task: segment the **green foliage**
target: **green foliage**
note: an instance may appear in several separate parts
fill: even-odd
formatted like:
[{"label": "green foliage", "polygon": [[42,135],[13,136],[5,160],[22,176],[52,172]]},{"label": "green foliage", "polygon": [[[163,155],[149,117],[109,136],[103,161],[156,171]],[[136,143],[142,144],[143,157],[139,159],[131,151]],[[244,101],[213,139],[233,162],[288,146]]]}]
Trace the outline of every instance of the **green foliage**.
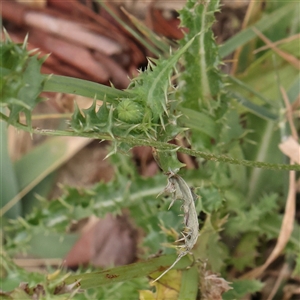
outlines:
[{"label": "green foliage", "polygon": [[296,260],[296,264],[293,274],[293,276],[299,276],[300,274],[300,251],[298,251]]},{"label": "green foliage", "polygon": [[227,292],[223,295],[223,299],[225,300],[240,299],[247,294],[251,294],[259,291],[262,289],[263,285],[264,284],[257,280],[236,280],[238,281],[234,281],[231,285],[234,289]]},{"label": "green foliage", "polygon": [[230,261],[235,268],[239,271],[243,271],[246,267],[255,267],[255,261],[258,255],[257,250],[256,250],[259,243],[258,239],[257,238],[257,234],[252,232],[247,232],[246,234],[242,236],[235,250],[234,251],[232,258]]},{"label": "green foliage", "polygon": [[263,234],[260,222],[264,220],[269,215],[276,213],[278,206],[277,202],[278,196],[275,194],[271,195],[266,195],[263,197],[261,197],[259,202],[255,204],[248,204],[245,202],[239,200],[239,204],[235,205],[231,202],[231,206],[234,210],[236,214],[235,216],[233,215],[228,221],[226,225],[227,231],[226,231],[229,235],[234,236],[239,233],[250,232],[259,232]]},{"label": "green foliage", "polygon": [[[198,287],[198,276],[204,263],[210,271],[221,273],[228,281],[232,281],[232,290],[223,295],[225,299],[239,299],[248,293],[254,293],[262,289],[263,284],[255,280],[232,280],[228,271],[231,267],[240,273],[261,263],[256,249],[264,249],[269,241],[278,236],[282,219],[281,213],[286,195],[287,181],[286,174],[258,169],[247,170],[245,166],[295,170],[300,166],[282,164],[283,158],[277,147],[278,142],[290,132],[282,113],[283,103],[275,85],[279,82],[288,92],[290,103],[294,101],[299,91],[296,81],[289,80],[297,75],[297,70],[283,59],[269,50],[261,55],[250,65],[244,64],[246,72],[235,77],[228,78],[219,71],[220,57],[225,55],[255,36],[253,30],[246,29],[220,48],[216,44],[211,27],[214,22],[214,15],[219,9],[219,0],[203,1],[188,0],[185,7],[180,11],[181,25],[190,28],[176,51],[168,57],[149,59],[148,68],[132,81],[126,90],[122,91],[81,80],[57,76],[46,77],[40,73],[41,60],[27,52],[24,45],[16,45],[8,39],[1,44],[1,77],[2,105],[7,107],[10,112],[0,114],[2,119],[18,128],[38,133],[57,135],[80,136],[114,140],[115,148],[124,152],[137,145],[147,145],[153,147],[153,156],[164,173],[179,172],[190,187],[200,187],[193,190],[193,199],[199,219],[200,229],[198,241],[192,251],[195,264],[189,270],[190,258],[186,256],[174,267],[181,270],[179,298],[184,299],[189,294],[195,300]],[[139,246],[142,260],[135,264],[104,270],[81,270],[69,276],[63,269],[53,282],[46,281],[45,276],[23,271],[5,258],[3,266],[4,273],[16,273],[14,285],[9,285],[10,275],[5,276],[4,290],[14,289],[13,299],[21,295],[28,298],[22,290],[16,288],[19,281],[27,280],[32,288],[41,282],[49,298],[53,296],[55,288],[64,288],[76,299],[115,299],[125,294],[131,299],[138,297],[137,290],[148,288],[145,277],[168,268],[176,258],[175,250],[164,245],[174,243],[183,227],[181,213],[180,201],[175,201],[174,206],[168,211],[172,199],[161,193],[167,184],[167,178],[163,173],[147,179],[141,178],[132,167],[132,159],[119,153],[110,156],[115,168],[115,179],[108,183],[99,183],[90,189],[63,187],[63,194],[60,198],[49,201],[40,197],[39,204],[27,215],[5,223],[5,240],[4,251],[6,255],[15,255],[21,247],[24,252],[34,253],[31,248],[44,241],[46,236],[61,249],[66,249],[72,238],[68,231],[71,223],[93,215],[103,217],[108,213],[119,214],[125,207],[137,226],[143,230],[145,236]],[[38,95],[42,91],[63,91],[95,98],[90,107],[82,110],[76,105],[67,131],[38,131],[31,128],[31,111],[40,100]],[[286,14],[293,8],[293,4],[281,4],[275,7],[267,7],[272,15],[284,20],[284,28],[291,28]],[[180,169],[185,165],[176,158],[178,152],[195,156],[199,168],[194,171]],[[270,30],[265,33],[273,37],[280,22],[265,17],[256,23],[258,30]],[[289,257],[296,258],[296,237],[300,229],[296,226],[287,248]],[[279,46],[282,50],[297,56],[297,39]],[[189,149],[166,143],[178,136],[192,143]],[[135,20],[140,30],[145,32],[160,50],[166,47]],[[27,125],[18,123],[21,111],[26,114]],[[160,251],[167,255],[145,260]],[[170,82],[175,70],[178,74],[177,82]],[[84,294],[77,293],[78,279]],[[189,217],[187,213],[183,218],[186,224]],[[104,101],[99,108],[97,99]],[[274,71],[280,74],[275,81]],[[274,40],[282,38],[282,31]],[[299,254],[295,274],[299,268]]]},{"label": "green foliage", "polygon": [[5,291],[9,291],[14,289],[14,288],[19,286],[20,282],[30,282],[30,286],[33,286],[43,281],[44,277],[44,276],[38,273],[34,272],[28,272],[14,264],[12,260],[8,259],[5,255],[1,254],[1,272],[8,275],[3,279],[2,277],[1,284],[1,290]]},{"label": "green foliage", "polygon": [[31,126],[31,115],[30,113],[37,103],[43,99],[38,97],[42,90],[45,79],[40,73],[41,66],[45,59],[38,59],[38,54],[30,56],[26,48],[26,42],[25,40],[22,46],[15,44],[7,37],[3,43],[1,43],[0,54],[0,68],[2,75],[0,88],[1,100],[2,105],[7,106],[10,111],[9,118],[10,123],[18,122],[20,113],[24,112],[26,116],[27,124]]},{"label": "green foliage", "polygon": [[[149,274],[159,271],[159,269],[164,267],[168,265],[177,257],[173,255],[167,255],[169,256],[154,257],[156,258],[149,259],[143,262],[131,264],[131,265],[117,267],[101,271],[93,272],[82,274],[76,274],[68,277],[65,281],[66,284],[70,284],[76,282],[74,281],[80,280],[81,286],[83,288],[87,288],[96,287],[112,283],[117,283],[128,280],[136,278],[143,277]],[[182,268],[189,266],[191,261],[186,257],[176,266],[177,269]]]},{"label": "green foliage", "polygon": [[[1,207],[5,206],[10,200],[12,198],[18,193],[18,186],[17,177],[14,172],[13,165],[8,152],[7,131],[6,124],[2,121],[0,121],[0,150],[1,154],[0,158],[1,170],[0,175],[1,197],[0,202],[1,200]],[[19,203],[8,210],[6,217],[10,218],[15,218],[21,214],[21,204]]]},{"label": "green foliage", "polygon": [[171,91],[170,79],[173,70],[179,58],[190,46],[194,39],[193,38],[168,59],[149,60],[148,68],[145,72],[141,72],[137,78],[133,79],[127,90],[131,98],[120,98],[118,104],[111,103],[108,108],[106,102],[96,112],[96,105],[95,101],[89,109],[84,110],[83,115],[76,106],[72,119],[71,126],[74,130],[81,132],[88,131],[93,131],[109,133],[112,136],[116,135],[125,136],[129,134],[143,138],[148,138],[156,140],[167,141],[171,139],[180,132],[180,128],[176,126],[176,119],[179,117],[175,115],[176,105],[169,98]]},{"label": "green foliage", "polygon": [[189,40],[199,32],[202,33],[195,38],[192,45],[184,54],[184,60],[186,68],[180,75],[183,81],[181,91],[183,102],[182,106],[199,111],[205,110],[211,114],[219,105],[222,82],[220,73],[218,68],[220,62],[218,56],[218,50],[211,27],[215,20],[214,13],[219,9],[219,0],[205,2],[201,5],[196,1],[190,0],[180,12],[181,26],[189,28],[189,31],[181,41],[182,46],[186,44]]}]

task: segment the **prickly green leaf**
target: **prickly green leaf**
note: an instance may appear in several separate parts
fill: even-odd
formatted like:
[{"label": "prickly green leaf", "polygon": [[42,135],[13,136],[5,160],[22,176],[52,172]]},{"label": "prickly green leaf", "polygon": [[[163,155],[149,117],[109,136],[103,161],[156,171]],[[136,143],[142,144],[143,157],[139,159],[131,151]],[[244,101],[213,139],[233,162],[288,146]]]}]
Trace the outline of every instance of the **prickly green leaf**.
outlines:
[{"label": "prickly green leaf", "polygon": [[225,300],[240,299],[247,294],[252,293],[254,293],[260,291],[264,285],[263,283],[257,280],[236,280],[230,285],[233,289],[227,292],[223,295],[223,299]]},{"label": "prickly green leaf", "polygon": [[162,170],[166,173],[167,173],[171,171],[175,172],[179,170],[181,168],[185,166],[186,165],[178,161],[177,154],[176,152],[166,151],[161,151],[154,148],[153,149],[153,156],[156,161]]},{"label": "prickly green leaf", "polygon": [[[254,205],[251,203],[244,202],[243,204],[238,204],[234,207],[233,202],[230,206],[230,211],[231,209],[234,211],[233,215],[229,219],[226,225],[226,231],[228,235],[233,237],[239,234],[249,232],[255,232],[261,234],[267,234],[268,232],[263,230],[265,222],[267,226],[271,222],[267,219],[271,215],[276,215],[276,211],[278,208],[278,197],[275,193],[270,195],[264,195],[264,197],[259,198],[259,202]],[[241,195],[244,199],[245,196]]]},{"label": "prickly green leaf", "polygon": [[86,126],[85,130],[89,130],[93,129],[94,125],[99,121],[96,112],[96,101],[95,98],[92,104],[89,108],[85,109],[83,109],[83,113],[85,117],[85,120]]},{"label": "prickly green leaf", "polygon": [[259,239],[258,241],[259,236],[257,234],[249,232],[242,236],[242,237],[237,246],[234,250],[233,257],[229,260],[231,260],[231,264],[235,266],[235,267],[238,271],[242,271],[247,267],[255,267],[255,259],[257,258],[258,254],[258,250],[256,249],[258,245]]},{"label": "prickly green leaf", "polygon": [[212,187],[207,187],[200,189],[199,190],[199,194],[201,198],[203,206],[203,211],[204,209],[205,213],[211,213],[215,211],[219,210],[222,205],[224,200],[219,190],[215,187],[211,186]]},{"label": "prickly green leaf", "polygon": [[39,59],[36,55],[30,56],[26,49],[26,45],[21,45],[15,44],[7,38],[4,42],[1,43],[0,52],[0,68],[7,71],[1,73],[1,88],[0,92],[1,96],[1,102],[10,109],[8,122],[13,123],[18,121],[20,112],[25,112],[28,127],[31,126],[31,115],[30,113],[37,103],[42,100],[39,96],[43,88],[45,77],[40,74],[40,69],[44,59]]},{"label": "prickly green leaf", "polygon": [[213,120],[213,118],[208,115],[204,113],[187,108],[181,107],[180,109],[183,114],[179,119],[181,123],[182,123],[189,128],[193,130],[200,131],[205,134],[213,138],[217,138],[218,134],[219,127],[217,123]]},{"label": "prickly green leaf", "polygon": [[199,2],[197,1],[189,0],[184,8],[180,12],[181,25],[189,28],[189,32],[185,36],[181,43],[183,45],[199,32],[201,32],[194,40],[188,50],[184,53],[185,71],[182,72],[181,79],[183,81],[181,95],[182,93],[183,102],[182,106],[199,111],[206,109],[210,110],[216,108],[219,99],[219,95],[222,84],[220,73],[218,69],[219,63],[218,50],[211,27],[215,20],[214,13],[218,10],[219,4],[219,0],[203,1]]},{"label": "prickly green leaf", "polygon": [[86,122],[86,121],[79,108],[76,102],[75,103],[74,108],[74,112],[72,116],[71,122],[70,124],[72,128],[76,131],[82,131],[85,126]]},{"label": "prickly green leaf", "polygon": [[170,80],[172,73],[173,69],[178,61],[180,57],[184,52],[188,50],[193,41],[195,37],[193,36],[186,42],[184,46],[167,59],[161,59],[154,62],[154,60],[149,61],[148,69],[144,72],[139,75],[128,88],[132,93],[134,95],[135,101],[151,109],[153,123],[161,122],[164,127],[165,125],[163,119],[164,112],[168,115],[168,97],[170,85]]},{"label": "prickly green leaf", "polygon": [[218,219],[217,214],[216,215],[217,220],[213,222],[214,215],[209,215],[208,213],[204,224],[200,231],[200,236],[193,250],[193,253],[196,258],[201,260],[205,259],[210,266],[212,271],[216,272],[220,272],[221,268],[224,263],[225,258],[227,254],[226,255],[225,249],[223,245],[220,241],[219,230],[221,225],[214,223],[218,223],[222,224],[224,222],[222,219]]},{"label": "prickly green leaf", "polygon": [[243,133],[243,129],[240,124],[239,121],[239,116],[236,110],[230,109],[223,115],[224,122],[225,120],[226,122],[227,127],[221,127],[220,132],[220,142],[222,142],[226,144],[228,144],[236,140],[240,139]]},{"label": "prickly green leaf", "polygon": [[105,101],[101,106],[97,112],[97,117],[100,124],[106,124],[107,121],[109,116],[109,110],[107,106],[107,104]]}]

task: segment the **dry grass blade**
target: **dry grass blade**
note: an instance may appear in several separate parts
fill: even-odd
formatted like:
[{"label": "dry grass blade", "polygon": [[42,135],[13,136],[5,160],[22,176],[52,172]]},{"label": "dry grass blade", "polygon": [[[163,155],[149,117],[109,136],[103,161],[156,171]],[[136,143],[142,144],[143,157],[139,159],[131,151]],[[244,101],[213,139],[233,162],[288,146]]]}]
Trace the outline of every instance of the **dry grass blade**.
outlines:
[{"label": "dry grass blade", "polygon": [[297,59],[297,58],[290,54],[280,49],[271,41],[256,28],[254,27],[251,29],[273,50],[281,57],[288,62],[293,66],[299,70],[300,70],[300,60]]},{"label": "dry grass blade", "polygon": [[[261,7],[262,5],[262,0],[256,1],[251,0],[248,6],[246,14],[242,24],[242,29],[245,29],[255,23],[260,18],[262,11]],[[242,53],[243,49],[245,46],[243,45],[236,50],[234,54],[232,67],[231,70],[231,74],[233,75],[237,73],[238,67]],[[248,45],[252,44],[251,45],[252,50],[254,45],[255,40],[248,42]]]},{"label": "dry grass blade", "polygon": [[267,300],[272,300],[276,294],[277,291],[282,283],[283,279],[290,275],[290,270],[288,264],[284,264],[274,285],[270,295],[268,296]]},{"label": "dry grass blade", "polygon": [[[277,47],[279,45],[287,43],[300,38],[300,34],[296,34],[296,35],[291,36],[287,38],[283,39],[280,40],[272,43],[272,46],[276,46]],[[268,44],[269,45],[265,45],[257,49],[252,53],[255,54],[256,54],[262,51],[267,50],[271,48],[272,47]]]},{"label": "dry grass blade", "polygon": [[[286,113],[287,117],[290,127],[292,134],[295,140],[298,140],[298,136],[296,128],[293,122],[293,110],[288,98],[288,96],[285,90],[282,86],[280,86],[280,90],[286,107]],[[293,160],[296,162],[297,162],[297,160]]]},{"label": "dry grass blade", "polygon": [[290,171],[289,178],[289,190],[285,208],[285,212],[282,223],[278,239],[275,247],[270,255],[266,261],[262,266],[256,268],[240,277],[243,279],[251,279],[259,277],[266,269],[281,253],[284,248],[288,242],[290,237],[293,230],[294,219],[296,207],[295,203],[296,199],[296,175],[295,171]]}]

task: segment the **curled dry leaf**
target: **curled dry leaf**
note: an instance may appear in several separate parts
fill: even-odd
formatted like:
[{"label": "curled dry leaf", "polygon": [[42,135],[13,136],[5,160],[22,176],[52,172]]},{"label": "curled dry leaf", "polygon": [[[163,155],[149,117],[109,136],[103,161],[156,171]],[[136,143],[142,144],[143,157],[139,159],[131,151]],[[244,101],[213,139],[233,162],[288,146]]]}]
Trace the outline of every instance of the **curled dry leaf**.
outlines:
[{"label": "curled dry leaf", "polygon": [[204,279],[201,283],[201,291],[202,295],[201,299],[204,300],[222,300],[222,294],[231,289],[233,289],[228,285],[231,284],[221,277],[218,277],[218,275],[213,273],[209,271],[205,271]]},{"label": "curled dry leaf", "polygon": [[293,161],[298,164],[300,164],[300,146],[298,142],[291,136],[290,136],[283,142],[279,144],[279,149],[287,156]]}]

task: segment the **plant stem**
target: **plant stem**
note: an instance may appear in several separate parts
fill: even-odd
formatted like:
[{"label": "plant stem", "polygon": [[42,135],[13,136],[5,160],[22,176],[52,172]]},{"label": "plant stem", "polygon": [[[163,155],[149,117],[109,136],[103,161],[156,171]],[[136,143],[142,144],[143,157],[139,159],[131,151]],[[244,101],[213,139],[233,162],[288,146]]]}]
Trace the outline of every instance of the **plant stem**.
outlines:
[{"label": "plant stem", "polygon": [[[36,128],[29,128],[29,127],[19,123],[12,124],[17,128],[34,134],[38,134],[48,136],[73,136],[91,138],[93,139],[112,140],[125,143],[133,147],[136,146],[150,146],[158,149],[161,151],[171,151],[183,153],[187,154],[191,156],[204,158],[206,160],[228,163],[236,165],[242,165],[248,167],[254,167],[263,169],[278,170],[291,170],[300,171],[300,165],[279,164],[275,163],[268,163],[259,161],[255,161],[243,160],[233,158],[226,155],[220,155],[208,153],[201,151],[186,148],[172,144],[150,140],[139,139],[131,136],[121,137],[123,136],[114,136],[114,139],[107,133],[85,132],[66,131],[56,130],[52,130]],[[8,123],[8,117],[0,112],[0,118]]]}]

